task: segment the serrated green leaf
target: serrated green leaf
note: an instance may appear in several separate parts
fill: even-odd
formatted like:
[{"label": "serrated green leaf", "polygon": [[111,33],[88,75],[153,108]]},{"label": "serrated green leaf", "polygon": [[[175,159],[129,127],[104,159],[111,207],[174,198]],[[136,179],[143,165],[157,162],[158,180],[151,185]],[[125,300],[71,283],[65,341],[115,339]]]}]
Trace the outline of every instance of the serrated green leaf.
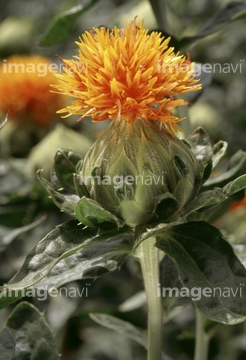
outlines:
[{"label": "serrated green leaf", "polygon": [[18,304],[8,318],[6,329],[11,334],[14,339],[15,344],[14,349],[14,357],[4,357],[4,359],[11,359],[15,360],[28,359],[39,360],[37,359],[57,360],[59,357],[59,353],[56,344],[54,336],[45,320],[44,316],[31,303],[23,302]]},{"label": "serrated green leaf", "polygon": [[97,228],[105,225],[108,226],[109,224],[113,224],[117,226],[122,226],[119,219],[111,213],[103,208],[100,204],[90,198],[82,197],[78,202],[75,207],[75,215],[78,220],[85,225],[93,228]]},{"label": "serrated green leaf", "polygon": [[[106,272],[115,270],[124,260],[131,250],[131,245],[133,238],[132,230],[128,228],[121,229],[118,231],[107,230],[99,232],[98,229],[83,228],[75,221],[69,221],[53,230],[42,240],[36,246],[28,255],[21,269],[12,280],[1,288],[0,303],[0,308],[16,300],[21,296],[25,295],[25,289],[40,288],[47,289],[51,287],[57,287],[70,281],[88,277],[94,277],[103,275]],[[56,268],[53,267],[58,264]]]},{"label": "serrated green leaf", "polygon": [[175,226],[157,237],[157,247],[171,257],[177,266],[183,286],[187,289],[194,304],[205,316],[215,321],[227,324],[235,324],[246,320],[246,287],[244,286],[246,278],[246,270],[240,261],[236,256],[231,246],[225,239],[219,230],[207,223],[202,222],[191,222],[184,224]]},{"label": "serrated green leaf", "polygon": [[77,18],[83,14],[95,5],[99,0],[92,0],[86,5],[80,5],[76,6],[65,12],[61,14],[56,16],[44,35],[43,36],[40,41],[40,46],[46,46],[53,45],[60,42],[64,41],[72,31]]},{"label": "serrated green leaf", "polygon": [[111,315],[99,313],[91,313],[90,316],[94,321],[103,326],[113,330],[124,336],[125,336],[136,342],[142,346],[146,349],[147,349],[147,339],[143,332],[136,328],[135,326],[128,322],[117,318]]},{"label": "serrated green leaf", "polygon": [[69,192],[70,191],[74,192],[75,190],[74,184],[73,175],[76,171],[76,167],[77,163],[81,160],[81,156],[75,152],[67,149],[58,149],[55,155],[54,162],[54,167],[55,173],[60,183],[64,189],[64,190]]},{"label": "serrated green leaf", "polygon": [[62,211],[74,217],[75,217],[74,210],[79,198],[76,194],[63,194],[57,191],[52,185],[49,181],[42,177],[41,172],[42,174],[42,170],[38,170],[40,171],[37,171],[37,177],[40,182],[45,189],[51,197],[53,201],[60,209]]}]

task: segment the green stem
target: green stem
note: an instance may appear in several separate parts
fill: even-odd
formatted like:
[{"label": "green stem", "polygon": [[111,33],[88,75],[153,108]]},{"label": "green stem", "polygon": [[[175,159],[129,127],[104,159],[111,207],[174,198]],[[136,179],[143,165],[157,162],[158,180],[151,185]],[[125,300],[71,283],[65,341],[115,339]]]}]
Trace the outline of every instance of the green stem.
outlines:
[{"label": "green stem", "polygon": [[204,329],[205,319],[203,315],[196,309],[196,328],[195,351],[194,360],[207,360],[208,356],[209,340],[209,336],[205,333]]},{"label": "green stem", "polygon": [[161,297],[158,296],[159,276],[159,262],[158,249],[154,245],[156,240],[155,237],[151,237],[142,242],[137,249],[137,256],[139,257],[143,278],[147,298],[148,314],[148,353],[147,360],[161,360],[162,348],[162,328],[163,324],[162,317],[162,308]]}]

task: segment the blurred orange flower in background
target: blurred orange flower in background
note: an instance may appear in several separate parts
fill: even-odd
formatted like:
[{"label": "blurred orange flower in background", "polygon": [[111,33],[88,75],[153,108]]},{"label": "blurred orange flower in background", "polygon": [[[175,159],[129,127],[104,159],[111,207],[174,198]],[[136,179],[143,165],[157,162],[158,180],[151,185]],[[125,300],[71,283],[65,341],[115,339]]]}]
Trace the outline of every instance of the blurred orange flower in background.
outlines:
[{"label": "blurred orange flower in background", "polygon": [[234,210],[239,208],[240,207],[244,207],[246,210],[246,189],[244,192],[244,196],[241,200],[237,201],[236,201],[231,205],[230,210]]},{"label": "blurred orange flower in background", "polygon": [[50,83],[58,82],[53,72],[57,72],[57,67],[48,58],[36,55],[15,55],[3,60],[0,64],[0,111],[4,117],[8,113],[8,119],[25,124],[31,124],[32,123],[41,127],[47,127],[53,122],[57,108],[66,104],[60,94],[50,93]]}]

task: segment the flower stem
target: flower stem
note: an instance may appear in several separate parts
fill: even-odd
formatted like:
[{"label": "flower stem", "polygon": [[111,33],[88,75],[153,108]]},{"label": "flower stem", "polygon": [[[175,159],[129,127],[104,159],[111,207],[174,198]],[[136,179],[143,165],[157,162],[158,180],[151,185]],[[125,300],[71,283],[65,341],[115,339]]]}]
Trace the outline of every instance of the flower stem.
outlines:
[{"label": "flower stem", "polygon": [[159,262],[158,249],[154,246],[155,242],[155,237],[151,237],[141,243],[137,249],[137,256],[139,257],[143,278],[147,299],[148,313],[148,353],[147,360],[160,360],[162,355],[162,327],[163,323],[162,318],[162,308],[161,297],[158,296],[159,276]]},{"label": "flower stem", "polygon": [[196,309],[196,334],[195,351],[194,360],[207,360],[208,356],[209,340],[209,336],[205,333],[204,329],[205,319],[203,315]]}]

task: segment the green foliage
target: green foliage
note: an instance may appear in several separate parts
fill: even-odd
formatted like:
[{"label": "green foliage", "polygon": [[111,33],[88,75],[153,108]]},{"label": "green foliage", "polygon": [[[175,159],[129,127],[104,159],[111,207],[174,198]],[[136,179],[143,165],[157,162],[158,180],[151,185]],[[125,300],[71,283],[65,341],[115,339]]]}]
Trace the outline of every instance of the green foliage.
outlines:
[{"label": "green foliage", "polygon": [[75,217],[85,225],[91,227],[95,228],[94,227],[98,228],[102,226],[102,225],[106,227],[114,225],[121,226],[121,223],[118,218],[108,211],[106,210],[95,201],[91,199],[84,196],[78,201],[78,202],[75,207]]},{"label": "green foliage", "polygon": [[237,1],[232,1],[217,11],[212,18],[211,18],[198,29],[193,36],[189,37],[184,37],[180,40],[181,46],[186,46],[186,45],[195,41],[198,39],[205,37],[214,33],[220,30],[225,26],[231,22],[242,18],[246,16],[246,6],[245,2]]},{"label": "green foliage", "polygon": [[9,359],[18,360],[27,359],[40,360],[38,359],[57,360],[59,357],[59,353],[55,341],[55,339],[45,319],[43,314],[38,311],[34,306],[26,302],[22,302],[16,306],[8,318],[6,326],[0,334],[0,347],[2,359]]},{"label": "green foliage", "polygon": [[[3,307],[17,299],[13,298],[10,290],[18,292],[24,289],[26,291],[32,287],[49,289],[54,286],[58,287],[70,281],[91,277],[97,277],[114,270],[121,266],[129,254],[133,254],[138,245],[152,236],[157,236],[157,247],[162,250],[173,259],[177,267],[182,283],[190,289],[197,286],[213,288],[222,286],[232,288],[235,293],[246,274],[243,266],[234,253],[231,246],[217,229],[207,223],[198,221],[183,224],[185,216],[196,216],[197,212],[210,213],[211,208],[219,206],[228,199],[231,195],[236,194],[246,187],[246,175],[237,176],[245,172],[245,155],[242,151],[229,161],[229,170],[211,180],[218,186],[210,190],[209,180],[206,181],[200,193],[195,196],[183,213],[182,218],[173,222],[141,225],[134,228],[123,226],[121,220],[90,198],[77,192],[79,181],[75,176],[81,167],[81,161],[79,156],[71,151],[60,149],[56,153],[51,182],[41,177],[42,173],[38,172],[38,178],[59,208],[78,220],[72,220],[55,228],[30,252],[18,274],[5,286],[0,305]],[[219,322],[233,324],[244,320],[245,314],[245,292],[241,299],[238,295],[234,298],[226,297],[221,299],[216,296],[212,299],[204,297],[194,303],[207,317]],[[220,142],[212,146],[209,137],[203,129],[199,128],[190,135],[186,141],[200,164],[204,169],[204,181],[208,178],[211,172],[225,153],[226,143]]]},{"label": "green foliage", "polygon": [[[122,229],[118,231],[114,229],[102,231],[98,233],[98,229],[84,228],[75,221],[71,221],[56,227],[41,241],[37,245],[30,253],[27,257],[21,269],[9,283],[1,288],[0,303],[0,307],[6,307],[8,299],[10,304],[14,299],[13,295],[17,294],[15,300],[24,295],[26,290],[31,287],[49,289],[53,287],[57,287],[74,280],[91,277],[93,278],[117,269],[122,263],[131,250],[132,234],[129,229]],[[51,270],[59,263],[57,269]]]},{"label": "green foliage", "polygon": [[4,120],[0,123],[0,131],[2,129],[7,122],[8,116],[6,116]]},{"label": "green foliage", "polygon": [[89,315],[94,321],[103,326],[113,330],[124,336],[128,337],[138,343],[146,349],[147,349],[147,339],[143,332],[138,329],[130,323],[119,319],[111,315],[104,314],[100,313],[93,313]]},{"label": "green foliage", "polygon": [[[166,254],[160,265],[161,269],[160,285],[172,288],[176,287],[180,290],[184,287],[190,291],[189,296],[163,300],[164,310],[171,313],[176,305],[191,303],[203,314],[210,319],[207,327],[214,329],[215,323],[228,324],[236,324],[244,321],[246,316],[246,295],[244,286],[246,273],[245,266],[244,228],[242,232],[241,241],[227,236],[209,223],[218,219],[236,199],[242,198],[246,184],[246,154],[242,151],[236,152],[230,159],[219,164],[227,149],[227,143],[220,141],[212,145],[208,135],[202,128],[198,128],[186,141],[203,169],[203,185],[199,193],[190,200],[188,205],[175,221],[162,222],[162,216],[169,207],[175,209],[177,205],[175,197],[162,195],[158,198],[154,211],[159,217],[159,221],[140,225],[135,228],[123,226],[122,220],[90,198],[87,190],[80,182],[80,172],[83,166],[81,156],[67,149],[59,149],[56,154],[50,182],[41,176],[41,171],[38,172],[38,179],[59,209],[65,213],[66,219],[74,219],[57,226],[51,219],[51,231],[39,242],[34,244],[19,272],[8,283],[1,288],[0,308],[4,308],[24,296],[31,290],[57,288],[73,281],[81,281],[88,278],[96,278],[119,269],[126,260],[132,259],[139,244],[153,236],[157,237],[156,247]],[[0,250],[7,252],[10,245],[15,246],[16,237],[25,234],[27,239],[30,231],[43,226],[43,210],[50,209],[51,204],[42,191],[31,183],[20,169],[27,171],[28,165],[25,161],[8,162],[4,160],[1,163],[1,199],[4,205],[1,209]],[[41,313],[32,304],[20,303],[9,316],[6,326],[0,334],[0,354],[5,359],[39,358],[58,359],[59,355],[53,336]],[[236,1],[230,2],[220,9],[192,35],[179,38],[168,22],[167,4],[163,0],[150,1],[156,17],[159,29],[165,36],[173,35],[170,44],[178,50],[219,31],[229,24],[246,16],[246,6],[244,2]],[[88,1],[86,6],[80,5],[56,17],[39,43],[44,46],[55,44],[66,39],[71,32],[77,19],[100,0]],[[96,322],[129,338],[146,348],[146,338],[140,330],[129,322],[100,312],[108,310],[102,306],[99,313],[94,313],[90,316]],[[170,334],[178,340],[193,338],[189,332],[177,333],[172,322]],[[201,294],[201,298],[195,298],[200,293],[192,293],[192,289],[210,289],[215,295],[211,297]],[[74,316],[77,320],[87,316],[90,311],[85,305]],[[204,88],[211,83],[212,75],[201,74],[201,81]],[[233,341],[234,349],[245,349],[244,340]],[[187,94],[188,102],[194,102],[201,93]],[[4,221],[8,212],[13,214],[13,224]],[[41,214],[33,208],[35,200],[41,210]],[[176,191],[182,193],[183,183]],[[143,302],[142,296],[137,306],[142,306]],[[7,118],[0,125],[0,129],[6,124]],[[227,342],[223,337],[225,345],[230,341],[230,331]],[[52,218],[54,212],[49,212],[48,217]],[[138,275],[134,283],[140,283]],[[129,317],[132,322],[132,312]]]},{"label": "green foliage", "polygon": [[170,24],[168,24],[166,12],[167,6],[164,1],[160,0],[149,0],[157,20],[158,26],[158,31],[162,32],[163,36],[167,37],[171,36],[171,40],[170,45],[175,47],[177,49],[187,46],[202,38],[206,37],[217,32],[222,29],[227,25],[234,21],[242,19],[246,16],[246,6],[245,2],[239,1],[233,1],[220,8],[210,19],[200,26],[196,32],[191,36],[185,36],[178,39],[175,35],[175,31],[172,30]]},{"label": "green foliage", "polygon": [[157,236],[157,247],[171,257],[177,266],[180,278],[183,285],[188,291],[189,295],[192,299],[195,306],[207,317],[215,321],[227,324],[235,324],[239,322],[243,322],[246,318],[246,288],[243,286],[246,275],[246,270],[234,253],[232,247],[225,239],[218,229],[204,222],[190,222],[185,224],[177,225]]},{"label": "green foliage", "polygon": [[74,24],[78,17],[84,14],[100,0],[92,0],[86,5],[80,5],[76,6],[65,12],[61,14],[56,16],[47,31],[43,36],[40,41],[40,45],[44,46],[53,45],[66,39],[71,32],[74,26]]},{"label": "green foliage", "polygon": [[[156,1],[149,0],[157,20],[158,26],[159,27],[158,31],[162,32],[165,37],[172,36],[172,42],[170,45],[179,48],[187,45],[199,39],[215,33],[231,22],[238,20],[246,16],[246,6],[244,2],[237,1],[233,1],[220,9],[218,11],[213,17],[206,22],[196,31],[194,35],[184,37],[178,40],[175,37],[175,33],[169,29],[170,25],[168,24],[166,12],[167,6],[164,1],[160,0]],[[43,36],[40,41],[40,45],[47,46],[55,44],[65,40],[71,32],[78,17],[83,15],[100,0],[91,0],[86,6],[80,5],[76,6],[65,12],[56,16],[44,35]]]},{"label": "green foliage", "polygon": [[0,243],[0,252],[3,252],[6,248],[16,237],[25,232],[37,226],[43,222],[45,218],[44,216],[40,218],[32,223],[29,224],[21,227],[20,228],[16,228],[12,230],[9,230],[9,228],[4,227],[0,225],[0,236],[1,234]]}]

